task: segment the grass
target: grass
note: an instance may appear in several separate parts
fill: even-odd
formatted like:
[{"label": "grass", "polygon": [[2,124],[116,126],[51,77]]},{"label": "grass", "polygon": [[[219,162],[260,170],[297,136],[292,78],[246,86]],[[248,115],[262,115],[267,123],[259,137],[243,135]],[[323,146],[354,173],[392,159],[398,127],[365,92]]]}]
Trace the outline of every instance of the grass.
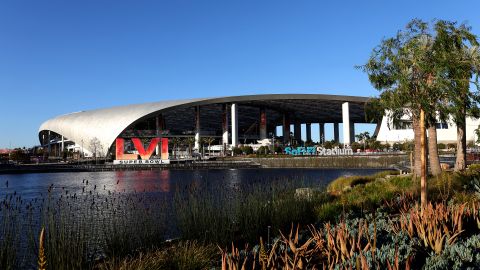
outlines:
[{"label": "grass", "polygon": [[295,188],[303,185],[301,183],[287,179],[280,179],[266,185],[250,184],[243,186],[234,193],[228,192],[222,187],[212,187],[204,188],[188,187],[186,193],[177,192],[175,198],[175,211],[177,215],[178,224],[182,237],[186,239],[198,239],[202,241],[224,245],[229,244],[233,241],[239,243],[247,243],[254,240],[259,236],[268,237],[269,230],[273,232],[287,228],[291,222],[305,224],[315,222],[314,204],[322,198],[303,198],[295,197]]},{"label": "grass", "polygon": [[122,259],[114,258],[97,266],[97,269],[102,270],[148,270],[152,269],[191,270],[196,270],[211,269],[212,264],[218,257],[219,252],[217,247],[213,245],[205,245],[195,241],[181,241],[159,249],[143,253],[143,252],[133,257],[129,257]]},{"label": "grass", "polygon": [[398,171],[394,171],[388,170],[390,171],[384,171],[377,173],[373,175],[365,176],[350,176],[340,177],[331,182],[327,187],[327,191],[331,193],[340,193],[346,190],[346,189],[350,189],[357,185],[365,184],[373,181],[379,178],[383,178],[388,175],[394,175],[398,174]]}]

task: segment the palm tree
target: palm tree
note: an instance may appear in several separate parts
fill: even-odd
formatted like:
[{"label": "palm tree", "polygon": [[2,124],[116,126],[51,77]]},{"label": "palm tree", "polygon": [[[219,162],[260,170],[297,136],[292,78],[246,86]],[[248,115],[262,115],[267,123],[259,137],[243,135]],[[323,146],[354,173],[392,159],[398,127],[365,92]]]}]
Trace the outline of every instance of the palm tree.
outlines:
[{"label": "palm tree", "polygon": [[370,139],[370,137],[369,132],[364,132],[362,133],[361,133],[357,135],[354,136],[359,140],[357,141],[361,142],[363,145],[363,149],[365,152],[367,141],[371,140]]},{"label": "palm tree", "polygon": [[181,142],[181,138],[177,137],[173,137],[172,141],[174,153],[174,158],[178,157],[177,156],[178,146]]},{"label": "palm tree", "polygon": [[209,144],[208,145],[208,152],[210,156],[210,145],[216,140],[212,137],[205,137],[202,139],[203,143]]},{"label": "palm tree", "polygon": [[184,144],[188,146],[188,152],[191,157],[192,154],[192,146],[193,146],[195,142],[195,138],[193,137],[185,137],[183,141]]}]

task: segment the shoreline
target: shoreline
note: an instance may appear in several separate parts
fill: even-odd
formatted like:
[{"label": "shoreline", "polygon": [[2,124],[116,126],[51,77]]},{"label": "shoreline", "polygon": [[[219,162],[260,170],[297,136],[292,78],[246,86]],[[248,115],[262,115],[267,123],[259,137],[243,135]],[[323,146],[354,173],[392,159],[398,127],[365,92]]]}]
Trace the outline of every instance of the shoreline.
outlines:
[{"label": "shoreline", "polygon": [[0,175],[5,174],[51,173],[62,172],[89,172],[112,171],[156,170],[173,169],[249,169],[272,168],[299,169],[393,169],[400,170],[403,166],[398,165],[405,161],[405,157],[397,156],[356,156],[334,157],[282,157],[276,158],[254,157],[245,157],[222,160],[208,161],[184,162],[177,162],[169,164],[137,165],[117,165],[109,164],[87,165],[60,163],[32,164],[10,165],[0,165]]}]

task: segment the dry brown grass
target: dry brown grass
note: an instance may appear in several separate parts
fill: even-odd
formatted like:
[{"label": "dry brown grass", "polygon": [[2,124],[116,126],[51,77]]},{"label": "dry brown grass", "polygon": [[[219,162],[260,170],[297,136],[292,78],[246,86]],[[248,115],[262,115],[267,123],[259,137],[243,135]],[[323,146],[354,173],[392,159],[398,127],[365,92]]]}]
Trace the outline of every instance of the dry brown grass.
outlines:
[{"label": "dry brown grass", "polygon": [[95,269],[108,270],[121,270],[174,269],[196,270],[209,269],[214,264],[218,257],[218,250],[212,245],[204,245],[196,241],[180,241],[180,242],[173,244],[169,247],[148,252],[142,252],[135,256],[119,260],[114,258],[96,266]]}]

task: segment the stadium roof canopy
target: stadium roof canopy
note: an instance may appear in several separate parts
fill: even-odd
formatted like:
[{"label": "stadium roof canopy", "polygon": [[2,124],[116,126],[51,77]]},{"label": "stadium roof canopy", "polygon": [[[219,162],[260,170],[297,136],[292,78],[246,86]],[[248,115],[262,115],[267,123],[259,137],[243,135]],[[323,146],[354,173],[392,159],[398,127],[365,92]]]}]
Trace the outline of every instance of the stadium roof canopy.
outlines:
[{"label": "stadium roof canopy", "polygon": [[90,151],[88,142],[97,137],[103,147],[104,154],[107,154],[109,149],[120,134],[137,123],[160,114],[165,114],[167,125],[179,130],[189,130],[195,125],[195,107],[200,106],[202,129],[208,130],[221,126],[222,118],[222,105],[236,103],[238,107],[239,130],[244,130],[253,122],[258,120],[259,108],[266,108],[269,125],[278,126],[282,125],[282,116],[286,114],[290,115],[292,122],[297,121],[304,123],[342,123],[342,103],[349,102],[350,121],[354,123],[365,123],[364,105],[370,98],[363,97],[315,94],[268,94],[266,95],[252,95],[167,101],[112,107],[112,108],[83,111],[59,116],[44,122],[39,129],[39,138],[42,145],[47,144],[46,134],[50,131],[63,136]]}]

